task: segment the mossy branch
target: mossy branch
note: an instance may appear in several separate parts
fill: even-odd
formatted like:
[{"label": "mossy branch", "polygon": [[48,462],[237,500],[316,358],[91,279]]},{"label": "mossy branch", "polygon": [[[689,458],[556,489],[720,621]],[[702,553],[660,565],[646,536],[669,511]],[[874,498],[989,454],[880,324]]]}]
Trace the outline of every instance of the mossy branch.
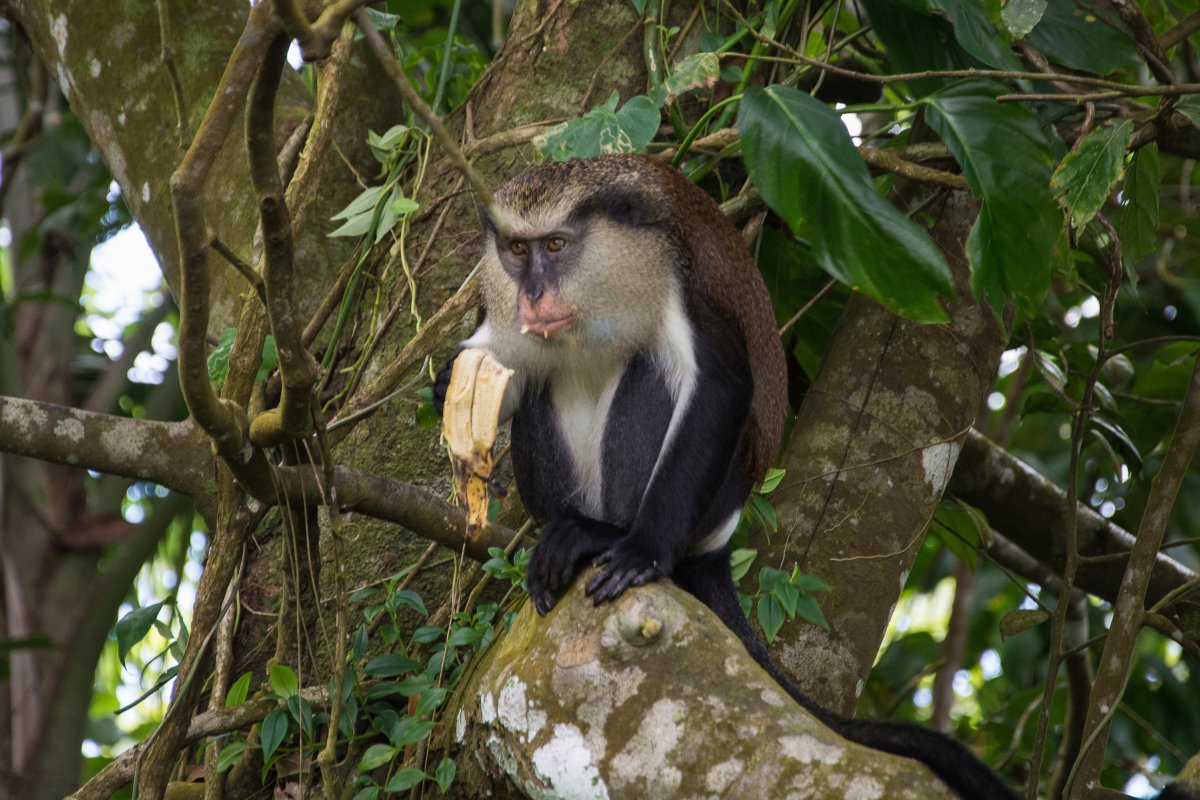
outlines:
[{"label": "mossy branch", "polygon": [[313,430],[310,397],[317,373],[315,363],[301,342],[302,326],[295,300],[294,251],[290,218],[279,173],[275,143],[274,104],[290,41],[284,34],[278,34],[267,50],[253,87],[246,115],[246,138],[251,180],[257,195],[262,231],[265,293],[268,313],[277,348],[283,393],[278,408],[264,412],[252,421],[249,431],[251,441],[258,447],[274,446],[307,436]]},{"label": "mossy branch", "polygon": [[242,113],[250,86],[267,49],[280,30],[266,3],[254,7],[214,95],[218,100],[211,103],[187,152],[169,182],[174,207],[181,276],[179,342],[179,372],[184,398],[194,419],[213,441],[214,447],[250,492],[259,498],[270,496],[271,489],[265,459],[247,442],[247,425],[238,408],[219,400],[209,380],[207,364],[207,332],[210,314],[210,239],[203,203],[203,186],[233,126]]}]

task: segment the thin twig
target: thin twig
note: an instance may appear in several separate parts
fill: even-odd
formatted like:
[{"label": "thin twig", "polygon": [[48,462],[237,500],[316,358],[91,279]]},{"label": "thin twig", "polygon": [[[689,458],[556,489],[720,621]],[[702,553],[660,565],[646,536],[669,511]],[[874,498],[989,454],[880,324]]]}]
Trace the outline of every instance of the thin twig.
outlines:
[{"label": "thin twig", "polygon": [[439,116],[434,113],[415,90],[396,60],[392,52],[363,10],[359,9],[354,13],[354,19],[376,56],[391,78],[405,103],[423,120],[429,125],[435,139],[448,157],[466,178],[479,203],[492,217],[493,222],[502,230],[507,229],[507,221],[500,219],[489,188],[467,159],[461,148],[448,131]]}]

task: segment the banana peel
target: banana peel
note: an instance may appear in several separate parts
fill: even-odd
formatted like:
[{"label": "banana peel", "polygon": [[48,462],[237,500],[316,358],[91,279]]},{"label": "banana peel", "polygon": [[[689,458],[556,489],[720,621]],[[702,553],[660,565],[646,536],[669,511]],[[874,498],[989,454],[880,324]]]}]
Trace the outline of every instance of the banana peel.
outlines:
[{"label": "banana peel", "polygon": [[514,371],[505,368],[484,351],[470,348],[462,351],[455,360],[446,394],[443,417],[443,435],[449,448],[458,498],[467,510],[466,538],[473,542],[487,525],[488,497],[488,482],[493,470],[493,446],[497,436],[499,417],[506,387]]}]

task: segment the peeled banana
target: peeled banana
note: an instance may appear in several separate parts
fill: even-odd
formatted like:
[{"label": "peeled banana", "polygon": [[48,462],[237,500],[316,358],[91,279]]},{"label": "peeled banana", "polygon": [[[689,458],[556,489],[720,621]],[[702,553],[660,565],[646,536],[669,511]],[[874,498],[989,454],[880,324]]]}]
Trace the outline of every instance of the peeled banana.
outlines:
[{"label": "peeled banana", "polygon": [[484,351],[476,349],[464,349],[454,361],[443,412],[443,434],[450,452],[458,497],[467,510],[466,537],[473,541],[487,524],[488,496],[488,482],[493,470],[493,446],[497,435],[499,416],[507,384],[514,370],[505,368]]}]

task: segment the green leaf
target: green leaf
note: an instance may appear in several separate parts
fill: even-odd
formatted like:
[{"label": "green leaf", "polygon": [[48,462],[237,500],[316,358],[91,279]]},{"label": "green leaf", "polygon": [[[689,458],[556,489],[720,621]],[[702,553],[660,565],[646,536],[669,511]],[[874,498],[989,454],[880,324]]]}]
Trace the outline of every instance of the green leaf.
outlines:
[{"label": "green leaf", "polygon": [[481,636],[480,632],[471,627],[457,627],[452,629],[447,640],[447,646],[452,647],[467,646],[474,647],[480,642]]},{"label": "green leaf", "polygon": [[287,700],[287,706],[289,713],[294,720],[298,723],[300,730],[305,737],[311,739],[312,735],[312,727],[313,717],[312,708],[308,701],[299,695],[292,695]]},{"label": "green leaf", "polygon": [[1135,45],[1126,35],[1114,29],[1094,12],[1077,7],[1074,0],[1050,0],[1041,19],[1028,36],[1028,40],[1051,60],[1075,69],[1103,75],[1115,70],[1136,68],[1140,62]]},{"label": "green leaf", "polygon": [[279,664],[272,664],[269,671],[268,682],[274,692],[282,698],[290,697],[298,692],[299,688],[297,676],[290,666]]},{"label": "green leaf", "polygon": [[1036,311],[1053,277],[1054,253],[1062,238],[1064,223],[1050,193],[1051,157],[1048,141],[1035,114],[1020,104],[1000,104],[994,99],[1005,87],[990,82],[973,80],[956,83],[923,100],[929,108],[927,119],[960,164],[972,192],[984,202],[968,237],[967,250],[975,293],[985,296],[995,310],[1011,299],[1028,312]]},{"label": "green leaf", "polygon": [[421,693],[419,696],[415,711],[416,716],[424,716],[433,712],[443,704],[448,694],[448,689],[441,687],[433,687]]},{"label": "green leaf", "polygon": [[275,709],[268,713],[261,724],[261,743],[264,760],[269,760],[286,736],[289,728],[288,713],[283,709]]},{"label": "green leaf", "polygon": [[228,690],[225,701],[226,708],[233,708],[242,704],[247,699],[250,684],[252,676],[250,672],[246,672],[237,679]]},{"label": "green leaf", "polygon": [[767,595],[759,599],[757,610],[757,615],[759,622],[763,629],[765,637],[768,643],[773,642],[785,620],[784,610],[777,597],[773,595]]},{"label": "green leaf", "polygon": [[1109,123],[1094,129],[1078,141],[1052,175],[1051,184],[1055,197],[1063,208],[1072,215],[1077,226],[1082,228],[1099,212],[1121,177],[1133,129],[1133,121],[1122,120],[1114,124]]},{"label": "green leaf", "polygon": [[1043,623],[1050,618],[1050,614],[1046,611],[1035,609],[1018,609],[1006,613],[1000,622],[999,628],[1002,638],[1007,638],[1018,634]]},{"label": "green leaf", "polygon": [[1007,0],[1001,11],[1001,18],[1004,24],[1014,38],[1021,39],[1028,35],[1037,25],[1041,20],[1047,8],[1047,0]]},{"label": "green leaf", "polygon": [[794,618],[797,612],[797,608],[800,598],[800,592],[788,582],[779,582],[773,588],[772,595],[778,598],[782,607],[789,618]]},{"label": "green leaf", "polygon": [[[973,569],[978,566],[979,547],[984,535],[979,526],[979,519],[969,511],[965,504],[954,499],[944,501],[937,510],[931,530],[952,554]],[[986,527],[986,519],[982,522]]]},{"label": "green leaf", "polygon": [[378,800],[380,790],[378,786],[369,786],[365,787],[355,794],[352,800]]},{"label": "green leaf", "polygon": [[816,591],[830,591],[832,587],[827,583],[821,579],[813,575],[805,574],[801,574],[792,579],[792,584],[805,593]]},{"label": "green leaf", "polygon": [[243,753],[252,748],[248,741],[238,741],[232,741],[222,746],[217,758],[217,768],[219,773],[225,772],[232,768],[240,759]]},{"label": "green leaf", "polygon": [[1157,143],[1150,142],[1135,152],[1127,170],[1121,197],[1122,206],[1117,221],[1117,227],[1121,240],[1124,258],[1129,266],[1156,249],[1158,241],[1160,176]]},{"label": "green leaf", "polygon": [[731,566],[734,582],[737,583],[747,574],[758,554],[758,551],[753,549],[735,549],[731,554]]},{"label": "green leaf", "polygon": [[397,686],[400,692],[406,696],[410,697],[419,694],[429,688],[433,685],[433,681],[428,675],[421,673],[410,677],[398,682]]},{"label": "green leaf", "polygon": [[218,344],[209,355],[207,365],[210,381],[218,386],[222,386],[227,375],[232,347],[236,334],[236,328],[225,328],[218,336]]},{"label": "green leaf", "polygon": [[386,744],[378,743],[370,746],[364,753],[357,767],[358,771],[363,772],[370,771],[390,762],[395,759],[399,752],[397,748]]},{"label": "green leaf", "polygon": [[422,667],[420,663],[406,656],[399,654],[385,654],[371,659],[364,667],[365,674],[376,677],[395,677],[417,671]]},{"label": "green leaf", "polygon": [[429,644],[439,640],[443,635],[444,631],[441,627],[424,626],[415,630],[412,635],[412,642],[419,644]]},{"label": "green leaf", "polygon": [[273,336],[268,333],[264,340],[259,369],[256,374],[256,380],[264,380],[270,372],[274,371],[278,366],[278,357],[276,343]]},{"label": "green leaf", "polygon": [[439,764],[435,771],[434,779],[438,785],[440,793],[444,794],[452,784],[456,776],[457,767],[453,759],[449,758],[444,758]]},{"label": "green leaf", "polygon": [[179,668],[178,665],[173,665],[167,669],[160,675],[152,686],[133,701],[117,709],[115,713],[119,715],[139,704],[148,697],[154,694],[177,676]]},{"label": "green leaf", "polygon": [[761,494],[768,494],[774,491],[778,486],[786,474],[787,470],[782,468],[770,467],[767,471],[760,485],[756,491]]},{"label": "green leaf", "polygon": [[829,623],[825,617],[821,608],[815,599],[807,595],[801,595],[797,607],[797,615],[801,618],[809,622],[817,625],[826,630],[830,629]]},{"label": "green leaf", "polygon": [[951,23],[955,38],[966,51],[985,64],[997,69],[1012,70],[1022,70],[1022,64],[1001,40],[986,12],[982,3],[959,0],[928,0],[930,10],[948,19]]},{"label": "green leaf", "polygon": [[682,61],[676,64],[673,72],[664,82],[662,88],[665,92],[664,103],[669,104],[679,95],[692,90],[710,88],[718,81],[720,66],[718,55],[712,52],[697,52],[687,57]]},{"label": "green leaf", "polygon": [[1176,104],[1175,109],[1179,112],[1184,114],[1195,126],[1200,127],[1200,96],[1195,95],[1191,95],[1183,98]]},{"label": "green leaf", "polygon": [[747,507],[752,518],[771,533],[778,531],[778,519],[774,508],[764,495],[758,494],[752,494],[748,500]]},{"label": "green leaf", "polygon": [[606,102],[592,109],[580,117],[561,124],[534,139],[535,156],[539,161],[547,157],[560,161],[572,158],[587,158],[606,153],[643,152],[656,133],[661,118],[657,105],[647,96],[639,95],[629,99],[619,112],[615,110],[619,96],[615,91]]},{"label": "green leaf", "polygon": [[420,783],[428,777],[424,772],[418,769],[412,767],[401,769],[390,779],[385,787],[385,792],[401,792],[409,790]]},{"label": "green leaf", "polygon": [[404,717],[392,727],[388,734],[389,740],[394,747],[400,748],[423,741],[429,736],[435,725],[434,720],[420,720],[410,717]]},{"label": "green leaf", "polygon": [[904,316],[923,321],[944,321],[946,317],[936,297],[951,293],[950,272],[942,256],[925,233],[875,191],[868,172],[837,115],[826,106],[794,88],[776,85],[765,88],[750,87],[741,101],[737,126],[741,135],[745,162],[751,178],[769,206],[800,235],[810,241],[816,260],[826,272]]},{"label": "green leaf", "polygon": [[403,590],[392,595],[391,601],[393,604],[393,608],[402,605],[415,610],[423,616],[428,616],[429,613],[420,595],[416,592],[412,590]]},{"label": "green leaf", "polygon": [[358,218],[366,214],[369,220],[370,214],[378,203],[386,185],[380,185],[367,188],[339,212],[329,219],[334,220],[342,219],[347,220]]},{"label": "green leaf", "polygon": [[119,661],[123,665],[130,649],[136,644],[142,640],[154,625],[158,614],[167,601],[162,601],[150,605],[135,609],[123,617],[116,623],[114,631],[117,640]]}]

